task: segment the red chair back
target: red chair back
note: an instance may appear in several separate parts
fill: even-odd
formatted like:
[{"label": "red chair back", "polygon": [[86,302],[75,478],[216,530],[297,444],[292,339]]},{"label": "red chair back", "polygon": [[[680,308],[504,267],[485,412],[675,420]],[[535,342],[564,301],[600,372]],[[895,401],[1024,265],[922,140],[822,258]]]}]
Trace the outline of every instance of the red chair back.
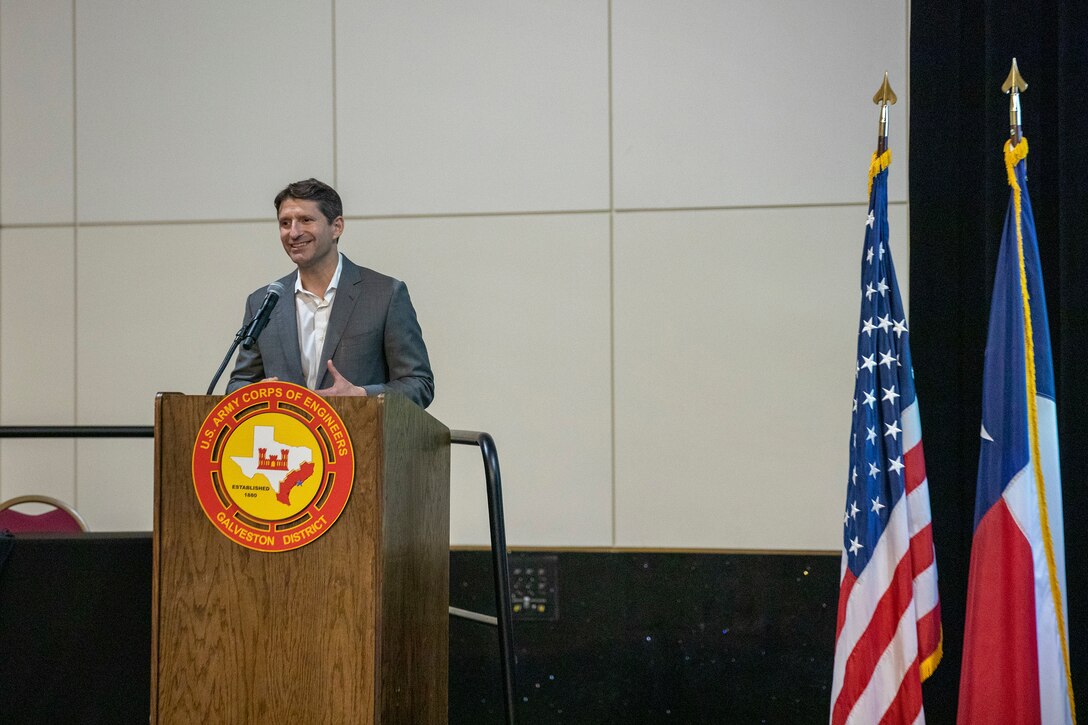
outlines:
[{"label": "red chair back", "polygon": [[[83,520],[77,513],[58,500],[42,496],[22,496],[0,503],[0,531],[5,530],[15,533],[77,533],[87,530]],[[15,510],[13,506],[31,503],[52,506],[51,510],[36,514],[30,514]]]}]

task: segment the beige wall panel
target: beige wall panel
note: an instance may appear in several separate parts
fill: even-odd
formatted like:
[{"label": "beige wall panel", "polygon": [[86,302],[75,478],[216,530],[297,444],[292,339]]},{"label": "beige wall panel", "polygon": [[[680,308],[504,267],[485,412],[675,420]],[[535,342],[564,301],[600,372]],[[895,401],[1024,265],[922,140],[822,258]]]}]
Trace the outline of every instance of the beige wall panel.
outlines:
[{"label": "beige wall panel", "polygon": [[[617,217],[615,249],[616,537],[619,546],[785,549],[834,549],[839,548],[860,298],[859,274],[866,208],[854,207],[622,214]],[[893,251],[901,266],[900,285],[906,296],[906,207],[898,204],[891,211]]]},{"label": "beige wall panel", "polygon": [[72,0],[1,0],[0,5],[0,185],[0,224],[41,223],[70,223],[74,220],[73,85]]},{"label": "beige wall panel", "polygon": [[[292,269],[278,244],[270,198],[288,181],[314,175],[337,185],[347,202],[346,254],[408,282],[430,347],[438,387],[431,413],[450,426],[493,433],[503,465],[510,544],[838,549],[845,476],[866,168],[878,117],[871,99],[886,68],[901,100],[892,110],[892,200],[906,199],[907,3],[903,0],[812,5],[781,0],[667,3],[646,0],[440,3],[308,0],[260,3],[0,1],[0,423],[151,425],[156,391],[203,392],[240,324],[245,296]],[[152,510],[152,441],[0,441],[0,498],[39,489],[75,503],[96,530],[148,529]],[[486,543],[486,504],[479,450],[459,446],[453,450],[452,544]],[[616,208],[773,206],[778,208],[616,214],[613,248],[608,213],[489,216],[488,212],[601,210],[610,207],[610,163]],[[907,206],[892,206],[893,244],[905,295]]]},{"label": "beige wall panel", "polygon": [[[509,541],[514,545],[608,545],[611,535],[610,382],[609,371],[609,222],[606,214],[350,222],[342,248],[354,260],[406,280],[417,310],[435,371],[436,397],[429,411],[451,428],[487,431],[494,436],[500,455]],[[451,541],[456,544],[478,544],[487,542],[483,470],[478,449],[454,450],[451,507]]]},{"label": "beige wall panel", "polygon": [[76,312],[74,282],[74,230],[69,227],[32,229],[5,229],[0,232],[0,421],[6,425],[68,425],[74,423],[75,375],[75,338]]},{"label": "beige wall panel", "polygon": [[[164,391],[203,394],[242,322],[245,295],[294,269],[279,244],[275,220],[260,224],[193,224],[80,228],[79,234],[78,301],[78,420],[79,424],[151,425],[156,392]],[[216,390],[223,392],[230,367]]]},{"label": "beige wall panel", "polygon": [[152,529],[154,498],[154,442],[150,439],[84,439],[77,442],[77,456],[78,466],[77,493],[78,509],[92,531],[148,531]]},{"label": "beige wall panel", "polygon": [[[0,444],[0,501],[19,496],[32,494],[50,496],[77,507],[75,476],[75,441],[71,439],[4,439]],[[26,509],[27,514],[47,510],[43,508],[37,511]]]},{"label": "beige wall panel", "polygon": [[257,4],[198,0],[152,3],[129,1],[80,4],[77,10],[77,61],[78,215],[81,222],[171,220],[261,219],[270,214],[270,199],[287,182],[310,176],[332,178],[332,7],[329,0],[273,0]]},{"label": "beige wall panel", "polygon": [[[906,63],[907,11],[905,0],[850,0],[834,3],[804,3],[788,0],[667,3],[653,0],[617,0],[613,4],[613,93],[615,205],[620,208],[735,206],[856,202],[863,193],[869,154],[875,149],[879,114],[871,100],[886,70],[901,101],[891,111],[891,145],[895,158],[905,163],[907,103]],[[906,172],[892,176],[890,199],[906,200]]]},{"label": "beige wall panel", "polygon": [[546,3],[494,0],[448,3],[411,0],[404,2],[357,2],[337,4],[337,158],[341,194],[354,198],[353,213],[382,214],[601,209],[608,207],[608,3],[573,0]]},{"label": "beige wall panel", "polygon": [[[74,232],[72,228],[0,229],[0,425],[69,425],[74,422],[75,379]],[[49,495],[73,504],[75,496],[74,442],[70,440],[11,439],[0,442],[0,500],[30,493]]]}]

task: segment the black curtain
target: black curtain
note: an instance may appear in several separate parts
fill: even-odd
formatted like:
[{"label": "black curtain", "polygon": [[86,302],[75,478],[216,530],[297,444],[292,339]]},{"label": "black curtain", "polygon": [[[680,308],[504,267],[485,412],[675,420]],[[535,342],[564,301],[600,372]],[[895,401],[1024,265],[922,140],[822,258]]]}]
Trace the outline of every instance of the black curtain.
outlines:
[{"label": "black curtain", "polygon": [[1088,150],[1088,3],[1081,1],[1030,3],[930,0],[912,0],[910,46],[910,316],[913,354],[931,496],[944,628],[944,660],[924,689],[927,719],[931,723],[954,723],[959,682],[979,446],[981,379],[991,290],[1009,194],[1001,149],[1009,133],[1009,99],[1000,91],[1014,57],[1029,88],[1021,97],[1023,132],[1029,143],[1028,176],[1042,263],[1054,357],[1063,487],[1072,682],[1083,712],[1088,709],[1088,536],[1080,522],[1088,508],[1088,323]]}]

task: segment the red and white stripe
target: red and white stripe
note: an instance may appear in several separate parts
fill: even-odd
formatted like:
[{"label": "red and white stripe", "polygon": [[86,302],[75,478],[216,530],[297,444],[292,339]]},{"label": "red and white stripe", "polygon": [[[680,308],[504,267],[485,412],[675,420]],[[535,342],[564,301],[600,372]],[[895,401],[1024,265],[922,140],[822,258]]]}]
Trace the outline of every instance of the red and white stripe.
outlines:
[{"label": "red and white stripe", "polygon": [[1037,395],[1039,442],[1052,547],[1060,596],[1056,602],[1047,565],[1034,461],[1030,460],[1007,484],[1000,499],[982,516],[975,531],[972,547],[958,720],[962,724],[997,723],[1016,725],[1070,725],[1075,721],[1057,617],[1059,607],[1065,622],[1067,609],[1055,402]]},{"label": "red and white stripe", "polygon": [[848,552],[843,554],[830,718],[832,725],[843,723],[924,723],[921,690],[921,665],[928,660],[930,672],[940,655],[941,636],[939,603],[928,491],[917,402],[902,411],[906,495],[895,504],[886,527],[865,570],[856,578],[847,567]]}]

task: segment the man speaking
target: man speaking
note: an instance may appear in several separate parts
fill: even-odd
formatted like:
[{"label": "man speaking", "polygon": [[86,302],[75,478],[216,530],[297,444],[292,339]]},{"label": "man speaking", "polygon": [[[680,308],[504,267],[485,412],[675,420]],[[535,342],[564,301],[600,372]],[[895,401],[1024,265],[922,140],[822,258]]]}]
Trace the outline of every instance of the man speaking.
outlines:
[{"label": "man speaking", "polygon": [[[434,385],[427,350],[405,283],[357,265],[339,252],[338,241],[344,229],[341,198],[333,188],[313,178],[290,184],[275,197],[281,245],[298,269],[277,281],[293,300],[273,306],[266,325],[250,348],[240,351],[226,391],[266,379],[277,379],[306,386],[321,395],[376,395],[388,390],[398,392],[424,408],[433,400]],[[246,330],[266,306],[266,289],[259,289],[247,297],[244,326]]]}]

